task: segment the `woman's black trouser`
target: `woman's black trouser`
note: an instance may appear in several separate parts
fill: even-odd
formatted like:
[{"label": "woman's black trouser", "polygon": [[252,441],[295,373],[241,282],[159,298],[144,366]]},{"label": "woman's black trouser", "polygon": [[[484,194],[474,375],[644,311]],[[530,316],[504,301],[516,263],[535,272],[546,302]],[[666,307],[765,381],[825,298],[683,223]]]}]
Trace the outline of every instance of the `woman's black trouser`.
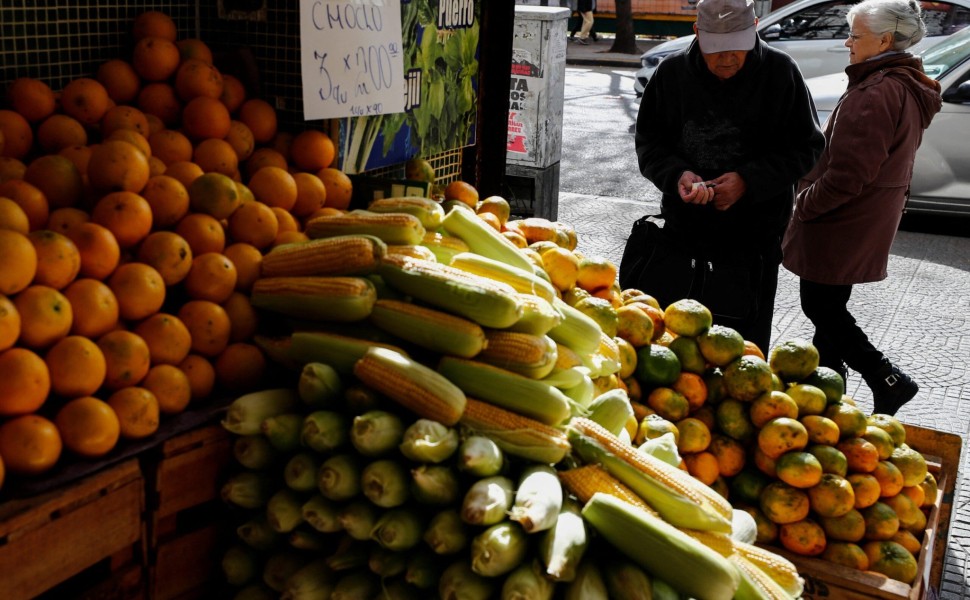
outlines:
[{"label": "woman's black trouser", "polygon": [[839,371],[844,363],[864,376],[875,371],[883,364],[884,356],[869,340],[847,308],[853,285],[834,285],[822,284],[800,279],[800,299],[803,312],[811,320],[815,327],[813,343],[820,353],[820,365],[829,367]]}]

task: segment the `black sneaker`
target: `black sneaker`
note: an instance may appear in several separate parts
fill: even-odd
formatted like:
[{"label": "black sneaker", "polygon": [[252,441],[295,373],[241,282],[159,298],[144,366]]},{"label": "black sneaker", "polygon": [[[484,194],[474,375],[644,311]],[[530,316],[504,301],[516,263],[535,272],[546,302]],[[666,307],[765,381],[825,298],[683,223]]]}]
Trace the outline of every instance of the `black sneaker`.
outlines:
[{"label": "black sneaker", "polygon": [[874,413],[881,414],[894,415],[900,408],[917,394],[919,387],[915,381],[896,367],[887,361],[876,373],[865,379],[873,394]]}]

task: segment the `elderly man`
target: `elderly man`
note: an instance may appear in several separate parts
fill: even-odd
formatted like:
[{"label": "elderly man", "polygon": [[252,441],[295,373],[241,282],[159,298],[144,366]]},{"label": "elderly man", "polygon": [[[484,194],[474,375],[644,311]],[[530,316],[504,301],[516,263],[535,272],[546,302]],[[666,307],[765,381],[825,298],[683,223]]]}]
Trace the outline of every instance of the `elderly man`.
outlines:
[{"label": "elderly man", "polygon": [[652,263],[665,260],[663,251],[644,261],[638,274],[641,288],[664,302],[691,296],[711,308],[716,323],[734,328],[768,354],[782,238],[792,211],[795,183],[813,167],[824,145],[812,100],[797,66],[789,56],[765,44],[756,33],[757,20],[752,0],[700,0],[697,5],[696,40],[683,52],[670,55],[660,65],[646,87],[637,118],[635,141],[640,170],[662,193],[663,239],[691,258],[686,267],[694,271],[682,288],[665,290],[665,282],[651,277]]}]

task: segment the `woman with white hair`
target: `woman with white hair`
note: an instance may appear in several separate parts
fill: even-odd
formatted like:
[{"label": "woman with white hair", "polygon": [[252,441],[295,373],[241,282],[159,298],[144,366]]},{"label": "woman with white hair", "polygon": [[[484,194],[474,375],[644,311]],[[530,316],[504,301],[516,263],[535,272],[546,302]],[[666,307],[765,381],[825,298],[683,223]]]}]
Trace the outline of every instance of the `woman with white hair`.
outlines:
[{"label": "woman with white hair", "polygon": [[847,18],[851,32],[845,44],[850,50],[850,64],[845,70],[849,80],[848,87],[822,129],[827,145],[814,169],[800,183],[794,213],[783,243],[785,267],[800,277],[800,298],[803,311],[816,327],[813,342],[820,354],[820,363],[848,376],[846,365],[863,376],[873,395],[873,413],[893,414],[916,395],[919,386],[875,348],[847,308],[853,285],[886,279],[889,253],[907,200],[915,155],[924,131],[942,105],[939,83],[924,74],[921,60],[906,50],[921,40],[926,30],[917,0],[866,0],[850,8]]}]

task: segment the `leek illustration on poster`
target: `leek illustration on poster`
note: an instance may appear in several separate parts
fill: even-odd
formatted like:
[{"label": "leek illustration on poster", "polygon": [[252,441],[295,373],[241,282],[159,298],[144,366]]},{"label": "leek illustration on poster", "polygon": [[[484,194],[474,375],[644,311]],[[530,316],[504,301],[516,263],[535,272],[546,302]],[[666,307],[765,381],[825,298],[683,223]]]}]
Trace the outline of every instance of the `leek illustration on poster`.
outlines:
[{"label": "leek illustration on poster", "polygon": [[341,169],[351,174],[405,162],[410,158],[433,155],[474,144],[476,140],[475,124],[477,119],[478,97],[480,0],[405,0],[400,2],[404,83],[401,92],[404,96],[405,112],[348,118],[340,121]]}]

